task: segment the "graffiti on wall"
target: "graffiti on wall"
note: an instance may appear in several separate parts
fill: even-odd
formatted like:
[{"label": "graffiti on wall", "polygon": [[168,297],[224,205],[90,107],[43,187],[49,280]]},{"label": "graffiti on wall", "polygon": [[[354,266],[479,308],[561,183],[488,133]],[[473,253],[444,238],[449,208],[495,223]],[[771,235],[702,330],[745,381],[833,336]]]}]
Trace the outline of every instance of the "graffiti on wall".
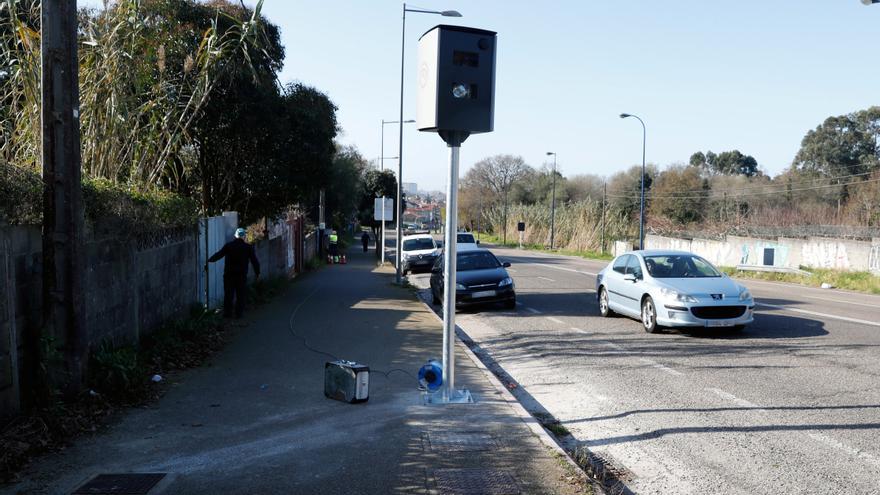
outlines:
[{"label": "graffiti on wall", "polygon": [[869,258],[869,270],[873,272],[880,272],[880,245],[875,245],[871,247]]},{"label": "graffiti on wall", "polygon": [[802,253],[803,264],[807,266],[820,268],[850,269],[850,263],[845,244],[837,242],[820,242],[814,241],[803,244]]},{"label": "graffiti on wall", "polygon": [[753,243],[744,242],[740,247],[740,265],[749,265],[783,267],[787,266],[789,256],[790,246],[789,245],[766,241],[758,241]]}]

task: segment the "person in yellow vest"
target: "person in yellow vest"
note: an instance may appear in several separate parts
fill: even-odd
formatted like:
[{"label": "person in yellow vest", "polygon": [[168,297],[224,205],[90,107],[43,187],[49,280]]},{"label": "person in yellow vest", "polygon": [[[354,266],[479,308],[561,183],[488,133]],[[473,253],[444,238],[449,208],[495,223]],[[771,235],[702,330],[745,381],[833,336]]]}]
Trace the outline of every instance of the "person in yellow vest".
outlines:
[{"label": "person in yellow vest", "polygon": [[331,230],[329,237],[329,254],[334,257],[334,258],[338,256],[338,236],[336,230]]}]

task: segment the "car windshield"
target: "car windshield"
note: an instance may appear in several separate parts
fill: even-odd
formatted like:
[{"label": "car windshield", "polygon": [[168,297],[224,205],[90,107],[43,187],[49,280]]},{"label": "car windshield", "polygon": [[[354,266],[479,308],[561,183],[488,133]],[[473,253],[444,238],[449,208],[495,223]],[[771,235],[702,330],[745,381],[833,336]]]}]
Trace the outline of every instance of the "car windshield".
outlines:
[{"label": "car windshield", "polygon": [[457,234],[457,243],[475,243],[474,235],[470,234]]},{"label": "car windshield", "polygon": [[697,278],[720,277],[721,275],[709,262],[697,256],[691,255],[658,255],[656,256],[644,256],[646,266],[649,274],[655,278]]},{"label": "car windshield", "polygon": [[435,245],[433,240],[429,238],[421,238],[417,239],[411,239],[403,241],[403,251],[429,250],[434,249]]},{"label": "car windshield", "polygon": [[501,265],[492,253],[485,251],[469,251],[465,252],[457,253],[457,271],[464,271],[499,268]]}]

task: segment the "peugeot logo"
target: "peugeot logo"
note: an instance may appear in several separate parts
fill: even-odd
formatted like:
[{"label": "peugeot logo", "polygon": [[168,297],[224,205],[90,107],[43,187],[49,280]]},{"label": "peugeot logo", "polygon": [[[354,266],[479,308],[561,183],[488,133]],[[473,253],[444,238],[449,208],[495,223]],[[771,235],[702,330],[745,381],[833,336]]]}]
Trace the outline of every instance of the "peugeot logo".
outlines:
[{"label": "peugeot logo", "polygon": [[723,298],[723,294],[711,294],[712,299],[715,300],[722,300]]}]

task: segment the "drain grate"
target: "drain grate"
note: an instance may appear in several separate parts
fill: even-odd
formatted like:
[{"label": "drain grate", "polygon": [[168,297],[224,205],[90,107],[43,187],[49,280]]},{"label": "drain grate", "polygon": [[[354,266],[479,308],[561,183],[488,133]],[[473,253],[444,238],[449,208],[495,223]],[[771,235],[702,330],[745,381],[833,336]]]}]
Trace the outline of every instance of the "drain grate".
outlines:
[{"label": "drain grate", "polygon": [[480,432],[436,432],[432,433],[426,433],[427,443],[432,451],[478,451],[497,450],[502,448],[500,441],[491,434]]},{"label": "drain grate", "polygon": [[509,474],[503,471],[488,469],[438,469],[433,472],[436,484],[436,488],[439,493],[453,495],[519,495],[521,491],[515,479]]},{"label": "drain grate", "polygon": [[145,495],[160,481],[167,475],[164,473],[129,473],[125,474],[102,474],[96,476],[86,483],[75,490],[72,495]]}]

